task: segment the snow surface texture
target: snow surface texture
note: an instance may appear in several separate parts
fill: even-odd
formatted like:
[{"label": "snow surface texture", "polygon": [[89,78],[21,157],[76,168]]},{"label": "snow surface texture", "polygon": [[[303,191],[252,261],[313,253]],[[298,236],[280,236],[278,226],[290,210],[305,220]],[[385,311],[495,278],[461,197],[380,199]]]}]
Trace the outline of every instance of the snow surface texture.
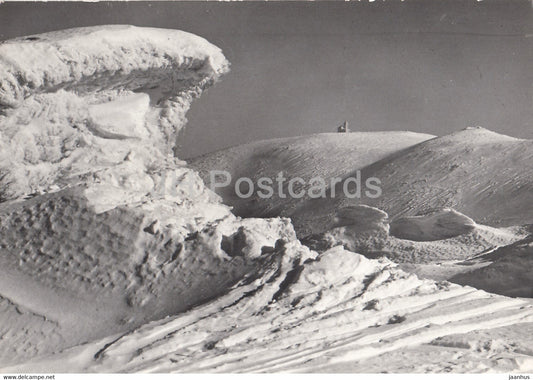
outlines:
[{"label": "snow surface texture", "polygon": [[[261,277],[244,281],[228,294],[187,313],[146,325],[134,332],[76,348],[44,361],[7,369],[11,371],[22,369],[34,371],[49,369],[59,371],[66,367],[77,371],[166,372],[270,372],[274,371],[325,372],[355,370],[360,372],[402,370],[421,371],[448,372],[450,366],[474,372],[526,370],[531,369],[531,351],[521,346],[477,350],[476,344],[483,347],[485,341],[469,334],[477,331],[533,322],[533,305],[528,301],[492,295],[471,288],[419,279],[395,268],[388,260],[371,260],[338,247],[327,251],[319,257],[297,245],[289,245],[281,262],[266,268]],[[412,348],[423,349],[429,359],[447,359],[439,365],[426,359],[418,362],[407,360],[391,366],[382,361],[378,367],[372,361],[377,357],[390,354],[395,357]],[[459,347],[442,353],[439,346]],[[465,361],[459,360],[462,351],[471,356]],[[452,335],[447,342],[438,339]],[[523,342],[522,337],[515,336],[513,340]]]},{"label": "snow surface texture", "polygon": [[[480,223],[497,227],[506,227],[533,223],[533,140],[524,140],[502,135],[482,128],[469,128],[449,135],[429,140],[413,146],[402,152],[385,158],[362,168],[362,178],[375,177],[381,179],[382,196],[376,199],[366,198],[359,201],[387,212],[392,220],[400,217],[421,215],[445,208],[452,208]],[[336,199],[310,199],[289,215],[292,219],[299,236],[320,232],[337,210],[353,204],[355,200],[346,198],[341,191],[336,191]]]},{"label": "snow surface texture", "polygon": [[[196,170],[207,185],[211,186],[210,170],[222,170],[230,173],[232,180],[229,186],[217,188],[216,192],[224,199],[224,203],[234,207],[234,213],[239,216],[250,217],[290,216],[300,204],[309,199],[308,195],[302,198],[280,197],[277,191],[269,198],[261,198],[255,193],[249,198],[237,197],[234,190],[235,181],[241,177],[249,177],[257,184],[259,178],[264,177],[274,180],[281,171],[287,179],[301,177],[307,184],[300,188],[295,187],[296,192],[309,189],[311,178],[320,177],[327,181],[334,177],[345,178],[355,171],[419,143],[435,137],[431,135],[411,132],[355,132],[346,134],[342,133],[323,133],[306,136],[276,139],[259,141],[206,154],[189,160],[190,166]],[[284,184],[283,194],[287,194],[288,180]]]},{"label": "snow surface texture", "polygon": [[[219,49],[198,37],[183,32],[124,26],[104,26],[56,32],[8,41],[0,45],[0,141],[1,145],[0,264],[0,364],[3,372],[88,372],[355,371],[366,372],[533,371],[531,342],[516,331],[533,331],[533,303],[528,299],[514,299],[442,281],[417,278],[383,257],[374,261],[335,244],[358,246],[373,239],[393,246],[438,244],[429,240],[451,235],[449,252],[460,242],[468,259],[467,243],[480,240],[477,248],[518,244],[530,233],[522,228],[498,229],[478,225],[458,236],[468,218],[452,210],[444,211],[444,229],[439,217],[429,232],[410,219],[399,229],[424,238],[409,242],[390,235],[388,213],[373,206],[346,204],[334,211],[330,222],[317,227],[316,242],[327,241],[316,251],[301,244],[288,218],[244,219],[234,216],[218,196],[206,188],[199,175],[170,154],[191,100],[227,70],[228,64]],[[362,159],[365,155],[344,145],[346,157],[341,166],[343,173],[387,158],[430,138],[424,134],[354,135],[353,140],[370,147],[374,137],[391,143],[377,149],[367,147],[367,162],[347,161],[350,153]],[[308,163],[304,144],[299,146],[307,165],[324,174],[335,172],[335,164]],[[309,145],[318,153],[317,137],[309,137]],[[292,164],[297,171],[301,164],[296,157]],[[338,138],[326,138],[334,148]],[[232,158],[223,156],[221,162],[231,163]],[[407,352],[415,359],[404,360]]]},{"label": "snow surface texture", "polygon": [[[482,224],[506,227],[533,223],[533,141],[510,137],[481,128],[468,128],[447,136],[438,137],[408,132],[357,132],[345,134],[320,134],[299,138],[267,140],[212,153],[189,160],[192,167],[198,170],[204,181],[208,183],[208,171],[212,169],[229,171],[234,179],[240,176],[257,179],[262,176],[273,178],[282,169],[287,178],[301,177],[307,181],[314,176],[352,178],[359,169],[363,179],[374,177],[381,181],[382,196],[374,199],[367,197],[352,199],[345,197],[340,183],[335,191],[335,198],[304,199],[261,199],[257,196],[246,199],[236,197],[232,186],[217,192],[227,204],[234,206],[236,215],[252,217],[268,217],[280,215],[291,218],[299,238],[328,230],[334,226],[337,211],[358,203],[378,208],[386,212],[392,219],[422,215],[446,208],[452,208]],[[353,194],[355,189],[351,186],[348,191]]]}]

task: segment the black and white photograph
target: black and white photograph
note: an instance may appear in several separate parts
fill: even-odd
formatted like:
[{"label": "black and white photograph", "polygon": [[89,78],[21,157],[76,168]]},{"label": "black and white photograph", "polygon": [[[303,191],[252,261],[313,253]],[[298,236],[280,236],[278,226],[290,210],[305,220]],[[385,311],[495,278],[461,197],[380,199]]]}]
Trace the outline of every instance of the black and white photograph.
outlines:
[{"label": "black and white photograph", "polygon": [[498,380],[533,379],[533,2],[529,0],[377,0],[373,1],[240,1],[0,2],[0,375],[3,379],[52,380],[87,374],[152,377],[156,374],[345,374],[393,377],[403,374],[482,374]]}]

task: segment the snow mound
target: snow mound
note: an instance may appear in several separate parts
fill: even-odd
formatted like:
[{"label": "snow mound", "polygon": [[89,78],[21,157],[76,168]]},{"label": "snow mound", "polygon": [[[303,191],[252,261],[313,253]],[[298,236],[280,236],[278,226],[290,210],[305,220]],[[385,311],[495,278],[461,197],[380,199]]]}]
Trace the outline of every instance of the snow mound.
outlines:
[{"label": "snow mound", "polygon": [[334,221],[335,225],[339,227],[345,226],[349,226],[353,229],[356,229],[358,233],[364,233],[370,231],[374,232],[382,229],[384,232],[388,232],[388,214],[381,210],[364,205],[355,205],[357,206],[346,207],[342,209],[336,210]]},{"label": "snow mound", "polygon": [[417,241],[432,241],[445,239],[465,234],[471,231],[476,227],[476,223],[470,218],[450,208],[446,208],[425,215],[399,218],[394,220],[390,223],[390,234],[398,238]]},{"label": "snow mound", "polygon": [[40,193],[68,186],[90,167],[108,167],[135,156],[136,164],[149,168],[165,160],[175,144],[177,134],[185,122],[185,114],[192,100],[228,70],[228,64],[220,50],[201,38],[181,31],[114,25],[67,30],[4,41],[0,47],[0,200],[13,199],[26,194]]},{"label": "snow mound", "polygon": [[[379,244],[378,242],[388,239],[389,233],[388,215],[384,211],[365,205],[358,205],[345,207],[336,211],[331,217],[333,222],[332,229],[324,233],[311,235],[301,240],[305,245],[319,251],[324,251],[334,246],[341,245],[355,252],[361,253],[365,252],[360,245],[352,243],[369,239],[368,245],[372,245],[375,249]],[[317,223],[323,223],[319,219]]]}]

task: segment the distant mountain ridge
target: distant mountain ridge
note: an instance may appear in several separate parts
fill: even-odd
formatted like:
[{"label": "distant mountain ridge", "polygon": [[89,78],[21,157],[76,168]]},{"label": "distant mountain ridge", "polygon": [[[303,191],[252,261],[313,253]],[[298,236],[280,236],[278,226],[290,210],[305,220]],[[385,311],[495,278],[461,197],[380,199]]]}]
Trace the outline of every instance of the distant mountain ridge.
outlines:
[{"label": "distant mountain ridge", "polygon": [[[239,198],[234,191],[235,180],[242,177],[251,178],[255,184],[261,176],[273,179],[281,172],[288,179],[299,177],[307,182],[314,177],[319,177],[329,182],[332,177],[345,178],[354,170],[363,168],[373,163],[436,136],[426,134],[402,131],[388,132],[323,133],[304,136],[258,141],[221,150],[194,158],[188,160],[189,166],[197,171],[207,185],[211,184],[210,171],[214,170],[230,172],[232,179],[231,184],[224,188],[219,188],[215,191],[223,198],[225,203],[233,207],[236,215],[248,217],[290,216],[297,207],[307,199],[279,198],[277,191],[271,198],[263,199],[255,195],[246,199]],[[285,193],[288,185],[285,181]]]},{"label": "distant mountain ridge", "polygon": [[[209,185],[209,170],[226,170],[232,174],[232,185],[217,191],[237,215],[253,217],[290,216],[300,236],[328,230],[338,210],[358,204],[363,204],[378,208],[388,213],[391,218],[424,214],[447,207],[453,208],[480,223],[495,226],[507,226],[533,223],[533,141],[510,137],[481,128],[468,128],[446,136],[438,137],[407,132],[360,132],[341,134],[322,134],[282,139],[266,140],[225,149],[189,160],[191,165]],[[275,196],[271,199],[259,199],[257,195],[245,200],[235,195],[233,184],[237,177],[248,177],[254,180],[262,176],[274,177],[281,170],[287,178],[301,177],[308,178],[319,175],[326,179],[335,176],[345,178],[353,175],[359,169],[364,178],[375,177],[381,181],[382,195],[375,199],[348,199],[338,190],[334,199],[280,199]]]}]

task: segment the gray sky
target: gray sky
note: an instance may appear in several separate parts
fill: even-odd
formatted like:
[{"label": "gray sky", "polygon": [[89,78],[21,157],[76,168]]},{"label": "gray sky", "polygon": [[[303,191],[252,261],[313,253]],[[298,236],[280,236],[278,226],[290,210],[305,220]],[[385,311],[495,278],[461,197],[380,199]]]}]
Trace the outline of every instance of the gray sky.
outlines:
[{"label": "gray sky", "polygon": [[114,23],[180,29],[200,35],[222,48],[232,65],[232,72],[194,104],[188,115],[189,123],[182,139],[181,158],[254,140],[334,131],[342,121],[348,120],[352,130],[408,130],[443,135],[471,125],[480,125],[492,130],[518,137],[533,138],[533,9],[531,1],[493,0],[477,1],[412,1],[367,3],[329,2],[241,3],[216,2],[156,3],[121,2],[115,3],[6,3],[0,5],[0,39],[72,27]]}]

